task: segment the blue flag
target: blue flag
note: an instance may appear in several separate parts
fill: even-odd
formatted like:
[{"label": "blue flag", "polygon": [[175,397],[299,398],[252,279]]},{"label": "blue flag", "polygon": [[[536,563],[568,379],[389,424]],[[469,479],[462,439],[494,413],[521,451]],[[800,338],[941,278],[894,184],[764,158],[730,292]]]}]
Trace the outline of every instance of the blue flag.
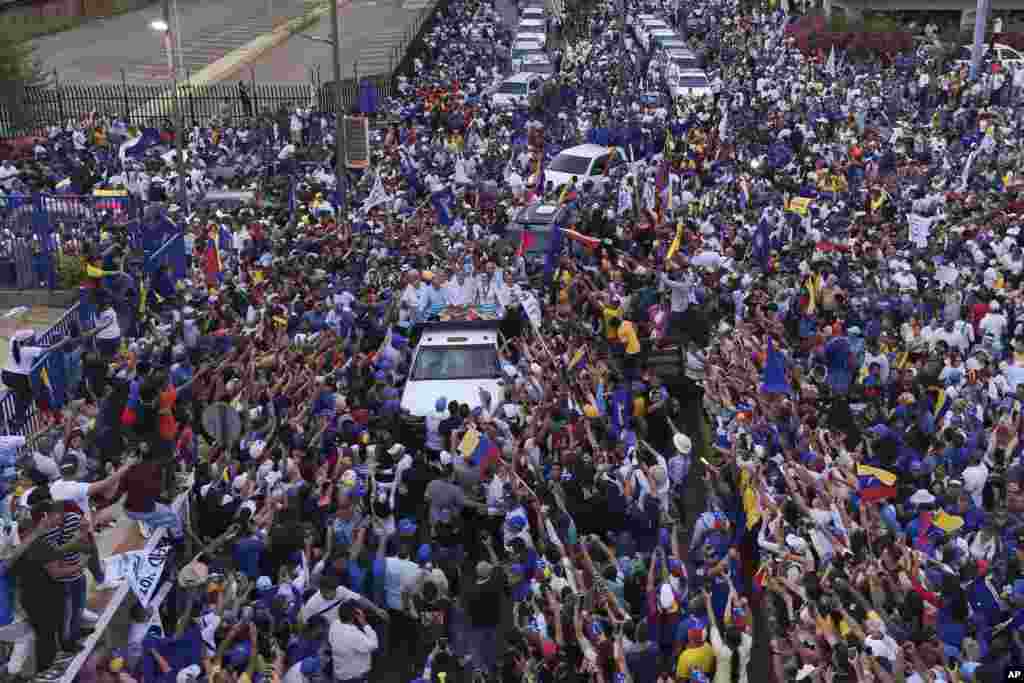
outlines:
[{"label": "blue flag", "polygon": [[161,140],[159,130],[155,128],[144,128],[139,135],[126,141],[120,146],[119,155],[122,161],[129,157],[138,157],[143,155],[146,150],[159,144]]},{"label": "blue flag", "polygon": [[298,204],[297,199],[297,183],[295,178],[291,178],[288,202],[289,208],[289,213],[292,218],[295,216]]},{"label": "blue flag", "polygon": [[376,114],[378,109],[378,94],[376,86],[368,79],[364,79],[359,86],[359,109],[364,114]]},{"label": "blue flag", "polygon": [[762,217],[755,232],[753,246],[753,255],[758,261],[763,269],[767,270],[769,264],[771,251],[770,238],[770,229],[766,218]]},{"label": "blue flag", "polygon": [[431,197],[431,201],[437,213],[439,225],[449,226],[453,223],[452,206],[454,200],[454,195],[449,187],[434,193]]},{"label": "blue flag", "polygon": [[611,420],[612,434],[617,439],[621,431],[628,427],[631,415],[631,398],[630,393],[624,385],[620,385],[614,391],[611,397],[609,413]]},{"label": "blue flag", "polygon": [[404,178],[411,189],[413,189],[417,196],[421,194],[424,189],[419,179],[417,170],[413,162],[404,152],[401,156],[401,170]]}]

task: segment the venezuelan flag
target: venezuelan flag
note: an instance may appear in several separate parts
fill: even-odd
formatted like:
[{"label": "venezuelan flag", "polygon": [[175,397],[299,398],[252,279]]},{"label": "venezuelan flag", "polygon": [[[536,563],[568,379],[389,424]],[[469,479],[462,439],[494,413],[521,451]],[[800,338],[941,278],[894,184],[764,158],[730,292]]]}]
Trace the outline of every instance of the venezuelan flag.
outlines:
[{"label": "venezuelan flag", "polygon": [[474,466],[478,466],[483,470],[487,464],[497,460],[500,456],[500,450],[496,444],[486,435],[481,435],[479,441],[474,449],[470,458],[470,463]]},{"label": "venezuelan flag", "polygon": [[803,197],[795,197],[790,200],[785,209],[790,212],[796,213],[802,216],[807,216],[809,213],[809,209],[814,199]]},{"label": "venezuelan flag", "polygon": [[39,376],[40,382],[46,390],[46,394],[45,399],[47,408],[52,409],[57,407],[57,403],[53,387],[49,375],[48,369],[45,366],[41,368]]},{"label": "venezuelan flag", "polygon": [[857,468],[859,494],[861,499],[866,501],[881,500],[895,497],[897,493],[896,485],[897,475],[893,473],[883,469],[861,464]]}]

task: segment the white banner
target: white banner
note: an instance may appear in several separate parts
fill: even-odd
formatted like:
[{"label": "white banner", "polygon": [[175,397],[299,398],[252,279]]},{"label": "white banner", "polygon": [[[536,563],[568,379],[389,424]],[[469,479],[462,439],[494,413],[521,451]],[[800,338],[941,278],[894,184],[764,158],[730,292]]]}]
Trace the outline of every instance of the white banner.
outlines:
[{"label": "white banner", "polygon": [[533,293],[525,290],[520,289],[519,294],[520,302],[534,328],[539,334],[542,322],[542,316],[540,303]]},{"label": "white banner", "polygon": [[145,555],[145,551],[130,551],[110,556],[103,559],[103,567],[106,583],[113,585],[118,585],[124,582],[135,570],[136,565]]},{"label": "white banner", "polygon": [[942,215],[931,217],[925,217],[915,214],[908,214],[909,236],[909,240],[919,248],[926,248],[931,235],[932,226],[943,218]]},{"label": "white banner", "polygon": [[159,585],[166,561],[167,555],[170,550],[170,541],[164,538],[151,551],[136,551],[139,555],[133,562],[132,570],[128,574],[128,580],[140,604],[144,608],[148,607]]}]

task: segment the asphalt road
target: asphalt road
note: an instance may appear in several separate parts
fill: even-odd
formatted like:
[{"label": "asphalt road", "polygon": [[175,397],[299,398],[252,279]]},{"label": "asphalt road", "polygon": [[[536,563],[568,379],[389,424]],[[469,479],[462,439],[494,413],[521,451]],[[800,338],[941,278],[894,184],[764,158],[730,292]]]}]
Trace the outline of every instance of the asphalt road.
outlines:
[{"label": "asphalt road", "polygon": [[[341,62],[342,78],[389,73],[394,65],[395,48],[402,48],[404,36],[426,5],[424,0],[342,0],[339,11],[341,27]],[[281,45],[265,54],[229,80],[248,80],[253,77],[257,82],[296,82],[309,81],[318,72],[321,83],[333,80],[332,54],[331,44],[322,41],[331,39],[330,18],[328,13],[319,23],[301,34],[295,35]]]},{"label": "asphalt road", "polygon": [[[166,54],[160,35],[150,28],[150,22],[161,17],[161,4],[155,3],[145,9],[90,23],[81,27],[37,40],[36,53],[48,71],[55,72],[61,83],[122,83],[122,76],[128,83],[158,83],[169,76]],[[194,73],[262,34],[270,32],[276,25],[302,14],[306,0],[220,0],[214,3],[197,0],[172,0],[172,25],[178,22],[184,71]]]}]

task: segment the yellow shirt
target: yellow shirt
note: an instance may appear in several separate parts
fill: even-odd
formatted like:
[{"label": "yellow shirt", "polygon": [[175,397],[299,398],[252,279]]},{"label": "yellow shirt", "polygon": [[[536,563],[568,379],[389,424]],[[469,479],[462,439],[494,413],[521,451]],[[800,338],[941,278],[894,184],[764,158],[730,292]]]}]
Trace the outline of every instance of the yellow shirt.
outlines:
[{"label": "yellow shirt", "polygon": [[606,334],[608,341],[613,342],[619,341],[619,337],[615,330],[611,329],[609,323],[612,318],[621,318],[622,312],[622,308],[603,307],[602,312]]},{"label": "yellow shirt", "polygon": [[710,674],[714,671],[715,665],[715,656],[714,651],[709,643],[705,643],[701,646],[696,648],[688,647],[681,652],[677,662],[676,676],[678,680],[687,681],[694,670],[699,670],[706,674]]},{"label": "yellow shirt", "polygon": [[568,271],[562,271],[560,279],[561,281],[561,286],[559,290],[559,303],[564,304],[569,304],[569,297],[570,287],[572,283],[572,274]]},{"label": "yellow shirt", "polygon": [[635,327],[632,322],[623,320],[618,329],[618,340],[624,345],[627,355],[634,355],[640,353],[641,347],[636,331]]},{"label": "yellow shirt", "polygon": [[740,475],[740,487],[743,496],[742,501],[747,520],[747,526],[748,530],[753,529],[761,518],[761,513],[758,495],[752,481],[749,473],[746,469],[742,469]]}]

